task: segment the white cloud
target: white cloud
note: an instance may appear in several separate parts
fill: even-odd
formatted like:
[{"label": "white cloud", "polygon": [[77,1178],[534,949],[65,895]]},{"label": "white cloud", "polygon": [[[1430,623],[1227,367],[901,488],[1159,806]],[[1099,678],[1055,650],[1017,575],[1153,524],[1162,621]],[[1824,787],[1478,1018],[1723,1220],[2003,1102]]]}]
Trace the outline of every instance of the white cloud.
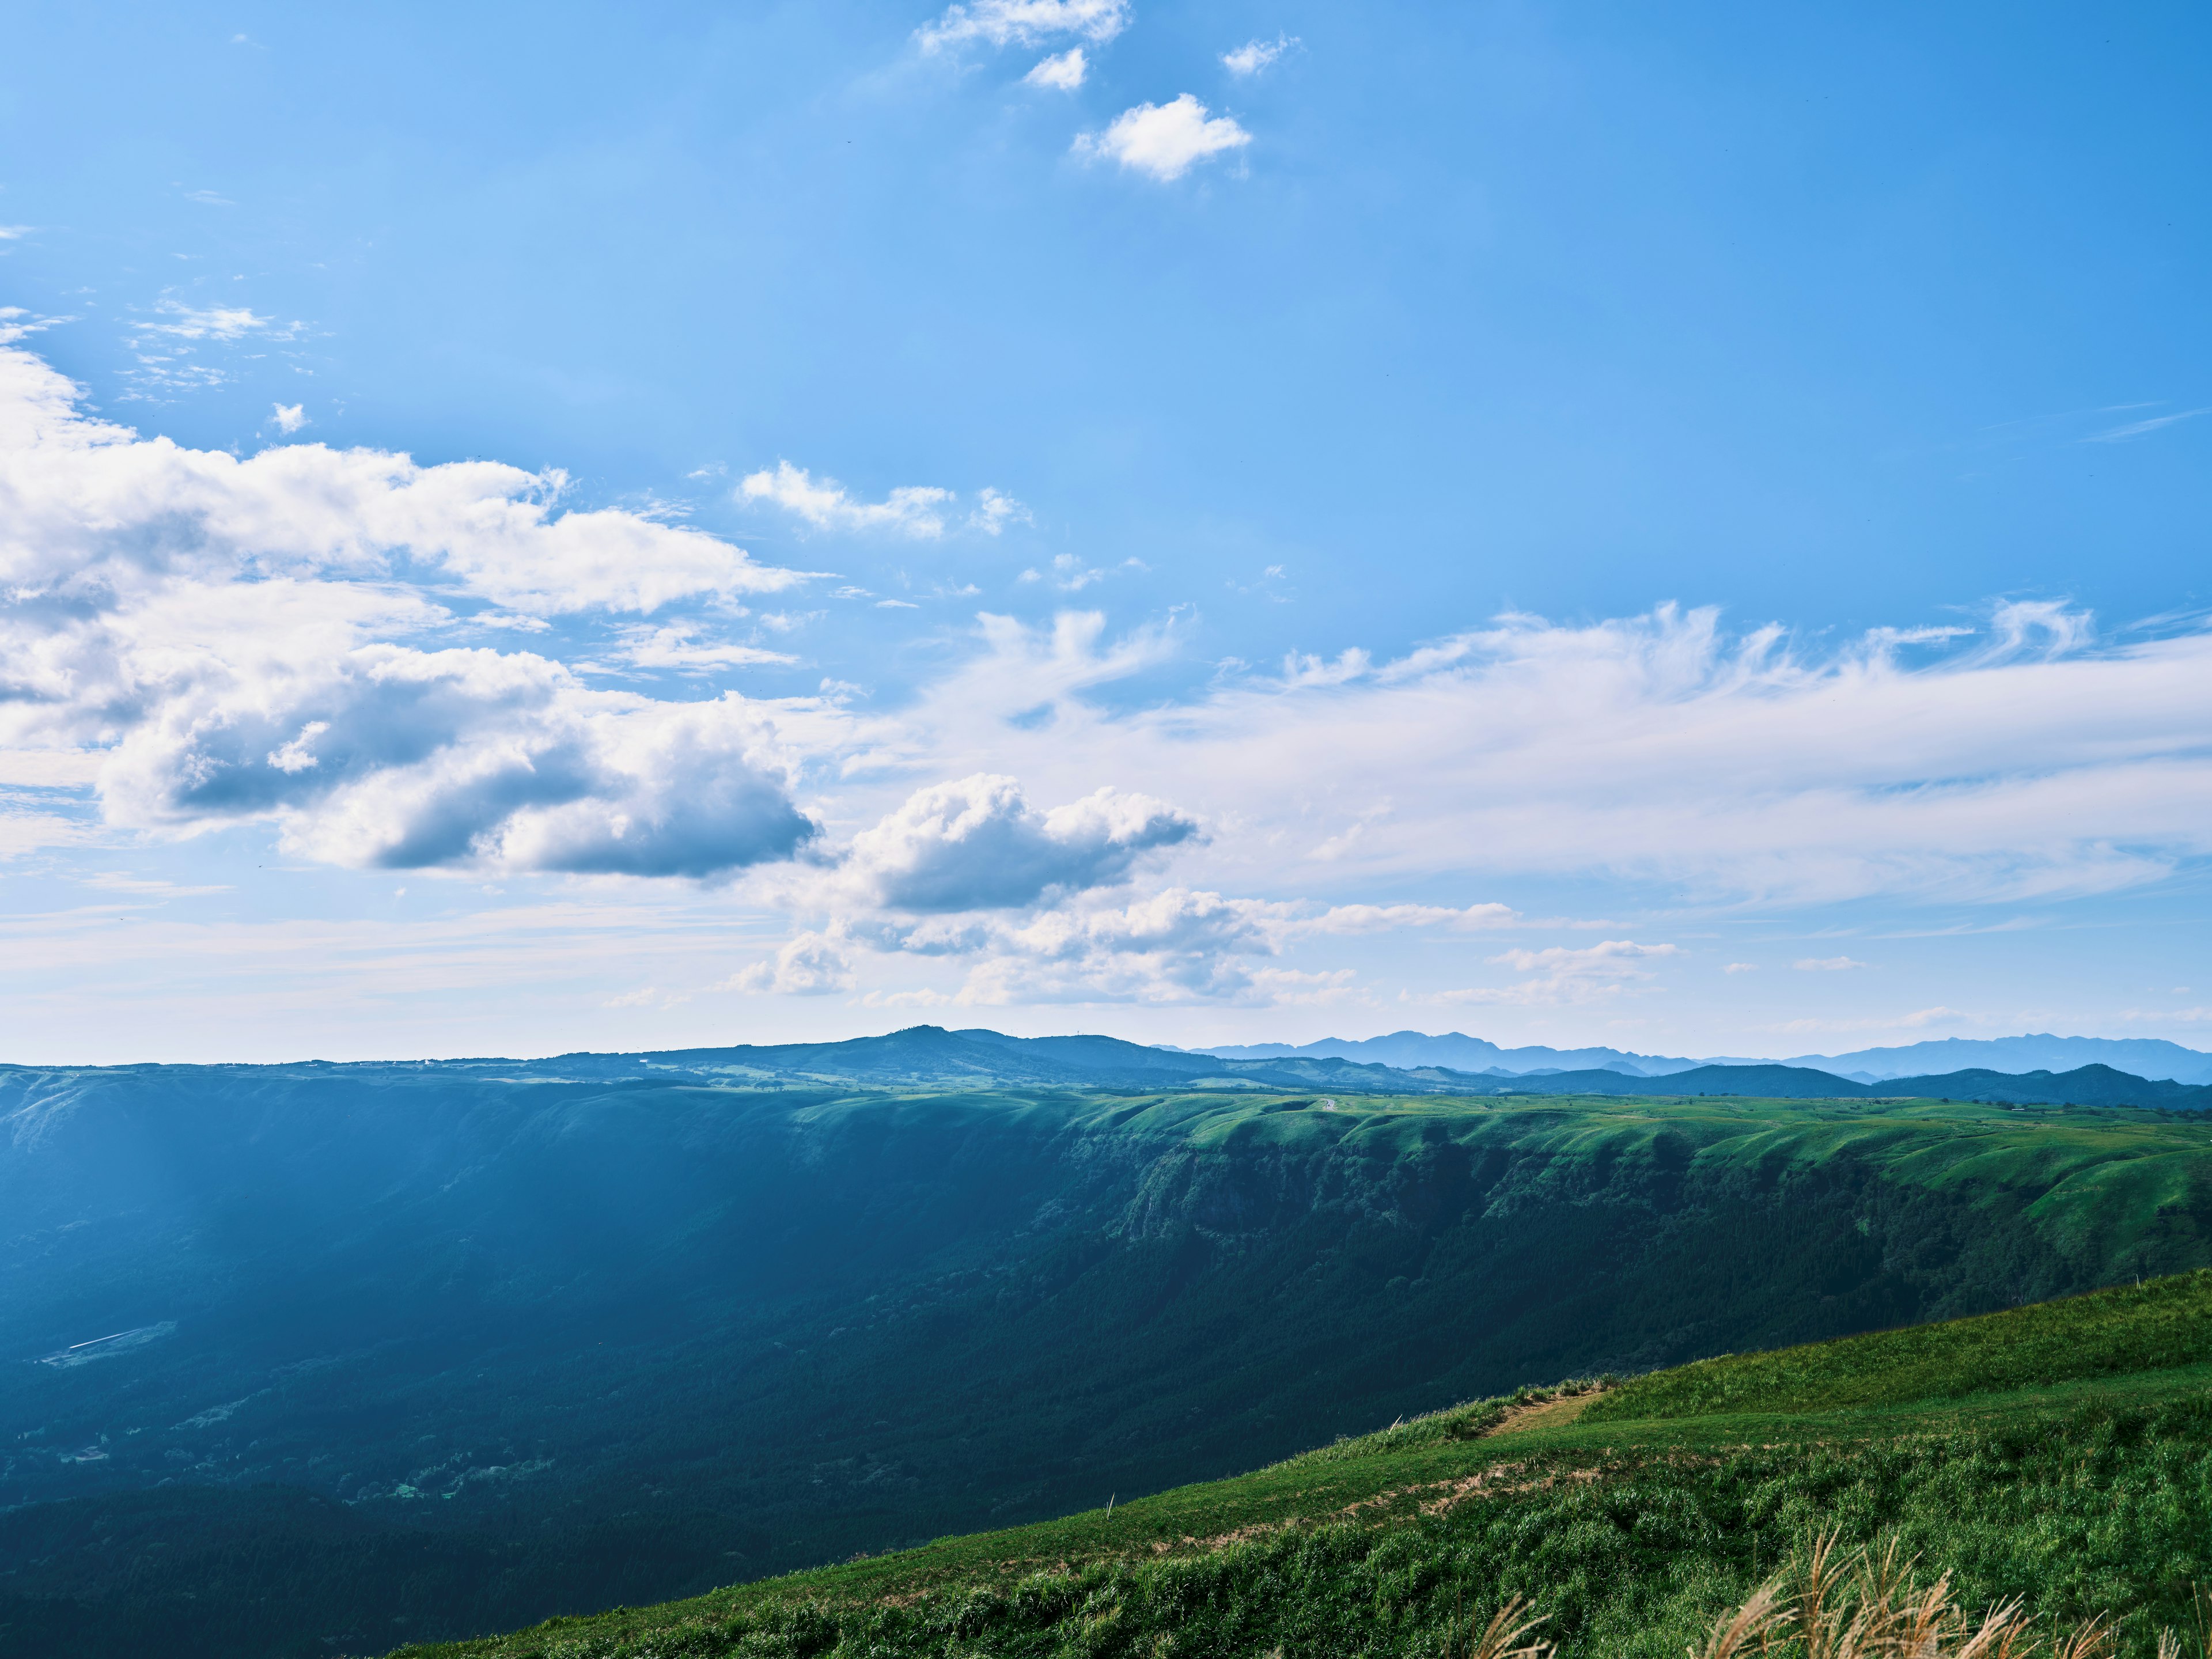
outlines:
[{"label": "white cloud", "polygon": [[1074,908],[1048,911],[1019,927],[994,929],[987,954],[969,972],[957,998],[962,1003],[994,1005],[1013,1002],[1133,1002],[1150,1004],[1271,1000],[1256,984],[1247,957],[1271,954],[1273,947],[1252,905],[1210,892],[1176,888],[1117,907]]},{"label": "white cloud", "polygon": [[1758,971],[1758,964],[1747,963],[1730,963],[1724,965],[1723,971],[1726,974],[1732,975],[1747,972]]},{"label": "white cloud", "polygon": [[1298,44],[1296,38],[1279,34],[1272,43],[1255,39],[1223,55],[1220,60],[1231,75],[1243,78],[1257,76],[1279,59],[1289,49]]},{"label": "white cloud", "polygon": [[1087,70],[1087,61],[1084,50],[1079,46],[1041,60],[1024,77],[1024,83],[1042,88],[1073,91],[1083,84]]},{"label": "white cloud", "polygon": [[945,529],[945,511],[956,498],[953,491],[934,486],[909,486],[893,489],[884,501],[872,503],[855,500],[843,487],[828,477],[817,481],[808,471],[781,460],[775,471],[763,470],[744,477],[738,489],[740,501],[768,502],[792,513],[819,528],[842,531],[884,531],[921,539],[939,538]]},{"label": "white cloud", "polygon": [[132,322],[133,331],[142,335],[157,335],[179,340],[232,342],[254,333],[269,333],[277,328],[272,318],[261,316],[245,307],[195,307],[171,297],[157,301],[153,309],[161,320],[141,319]]},{"label": "white cloud", "polygon": [[559,511],[567,478],[477,460],[422,467],[402,453],[307,443],[274,447],[242,459],[219,451],[191,449],[82,414],[77,388],[27,351],[0,349],[0,580],[21,599],[35,592],[61,603],[148,592],[173,579],[222,582],[249,575],[442,583],[520,611],[548,614],[599,608],[648,611],[684,597],[775,591],[803,580],[799,573],[756,565],[742,550],[705,533],[614,509]]},{"label": "white cloud", "polygon": [[1073,145],[1077,154],[1093,159],[1112,159],[1124,168],[1139,171],[1164,182],[1181,178],[1196,161],[1249,144],[1252,136],[1231,117],[1208,117],[1206,106],[1188,93],[1164,105],[1141,104],[1118,115],[1103,133],[1080,134]]},{"label": "white cloud", "polygon": [[[422,470],[402,456],[301,444],[240,459],[150,439],[79,414],[74,387],[27,353],[0,351],[0,750],[96,755],[95,795],[108,825],[173,836],[243,823],[274,823],[287,848],[339,865],[707,877],[788,855],[816,834],[787,793],[794,758],[769,710],[736,697],[677,703],[587,689],[562,664],[532,653],[431,647],[404,641],[441,631],[452,617],[407,576],[526,605],[644,609],[670,596],[787,584],[792,573],[763,570],[715,539],[614,511],[553,515],[544,501],[517,498],[544,481],[485,464]],[[663,654],[681,656],[686,634],[662,641]]]},{"label": "white cloud", "polygon": [[958,912],[1024,908],[1055,893],[1079,891],[1121,882],[1143,854],[1194,841],[1199,825],[1160,800],[1106,788],[1046,812],[1031,806],[1014,778],[981,774],[916,791],[896,811],[854,838],[839,871],[841,890],[874,906],[908,913]]},{"label": "white cloud", "polygon": [[677,704],[583,689],[562,665],[530,654],[343,643],[349,629],[330,617],[321,597],[267,584],[210,596],[245,614],[226,636],[202,604],[122,623],[142,708],[102,763],[99,790],[110,823],[185,835],[235,822],[275,821],[288,848],[330,863],[368,868],[441,867],[705,878],[792,854],[816,832],[787,795],[787,763],[767,718],[736,697]]},{"label": "white cloud", "polygon": [[816,932],[801,933],[784,945],[773,957],[744,970],[733,980],[732,988],[750,992],[806,996],[830,994],[852,988],[854,981],[850,959],[834,942]]},{"label": "white cloud", "polygon": [[35,233],[37,228],[27,225],[0,225],[0,242],[19,240]]},{"label": "white cloud", "polygon": [[1072,35],[1101,45],[1126,29],[1130,17],[1127,0],[971,0],[970,3],[953,3],[940,17],[916,31],[916,39],[927,52],[977,40],[996,46],[1026,46]]},{"label": "white cloud", "polygon": [[[2157,882],[2212,853],[2212,630],[2113,641],[2076,607],[2046,602],[1994,606],[1972,631],[1894,627],[1818,649],[1677,608],[1572,628],[1515,615],[1392,655],[1333,638],[1262,674],[1237,663],[1182,694],[1114,689],[1182,656],[1190,626],[1181,614],[1115,638],[1097,614],[1067,611],[1041,629],[987,614],[954,666],[879,703],[830,680],[815,698],[666,700],[586,680],[580,648],[612,669],[699,673],[789,659],[732,632],[741,598],[802,581],[711,536],[635,512],[570,509],[562,476],[297,442],[240,459],[88,417],[74,386],[28,352],[0,349],[0,851],[265,823],[293,854],[351,866],[732,878],[838,957],[794,956],[785,990],[921,976],[946,998],[1247,1003],[1368,996],[1342,965],[1395,954],[1361,942],[1405,933],[1462,1002],[1591,1006],[1658,989],[1672,947],[1622,940],[1498,956],[1489,985],[1453,966],[1499,928],[1549,927],[1468,895],[1516,896],[1510,882],[1638,884],[1679,908],[2037,901]],[[831,525],[990,528],[1018,521],[1020,505],[994,492],[869,502],[787,465],[757,498]],[[1087,591],[1105,572],[1074,559],[1039,576]],[[648,963],[612,988],[673,981]]]},{"label": "white cloud", "polygon": [[1476,903],[1460,908],[1409,903],[1383,905],[1346,904],[1333,906],[1316,917],[1289,924],[1291,931],[1329,934],[1360,934],[1392,931],[1409,927],[1442,927],[1456,931],[1476,931],[1512,927],[1522,920],[1517,912],[1500,902]]},{"label": "white cloud", "polygon": [[2004,606],[1983,634],[1910,667],[1879,638],[1804,655],[1777,629],[1728,635],[1714,613],[1662,608],[1646,616],[1569,629],[1518,616],[1389,661],[1351,649],[1277,678],[1229,676],[1189,697],[1109,713],[1076,694],[1172,653],[1176,636],[1154,632],[1109,645],[1097,618],[1069,612],[1047,634],[987,619],[985,653],[931,688],[903,720],[907,743],[931,751],[986,754],[1033,788],[1073,793],[1092,772],[1133,779],[1224,829],[1218,857],[1278,894],[1304,890],[1290,864],[1376,802],[1391,806],[1311,876],[1338,893],[1376,880],[1492,881],[1505,874],[1645,882],[1694,902],[1815,904],[1868,896],[2012,902],[2142,885],[2212,850],[2212,631],[2109,646],[2079,613],[2030,616]]},{"label": "white cloud", "polygon": [[704,624],[688,619],[654,628],[634,626],[617,629],[619,660],[640,669],[670,669],[696,674],[730,667],[792,664],[798,659],[792,655],[755,646],[701,637]]},{"label": "white cloud", "polygon": [[1046,574],[1032,568],[1023,570],[1016,580],[1024,583],[1036,583],[1049,580],[1054,587],[1064,592],[1076,592],[1125,571],[1146,572],[1150,568],[1141,561],[1133,557],[1124,560],[1121,565],[1108,569],[1087,565],[1078,556],[1064,554],[1054,556],[1048,579]]},{"label": "white cloud", "polygon": [[2212,413],[2212,405],[2130,422],[2091,434],[2081,441],[2087,442],[2110,443],[2126,441],[2171,426]]},{"label": "white cloud", "polygon": [[1034,522],[1029,508],[1018,500],[994,488],[986,487],[979,492],[977,505],[968,520],[971,526],[994,537],[1000,535],[1009,524]]},{"label": "white cloud", "polygon": [[1793,963],[1794,969],[1802,971],[1845,971],[1866,968],[1869,964],[1844,955],[1824,958],[1801,958]]},{"label": "white cloud", "polygon": [[288,435],[296,433],[311,422],[305,414],[303,404],[296,404],[290,405],[277,404],[273,406],[271,419],[280,430]]}]

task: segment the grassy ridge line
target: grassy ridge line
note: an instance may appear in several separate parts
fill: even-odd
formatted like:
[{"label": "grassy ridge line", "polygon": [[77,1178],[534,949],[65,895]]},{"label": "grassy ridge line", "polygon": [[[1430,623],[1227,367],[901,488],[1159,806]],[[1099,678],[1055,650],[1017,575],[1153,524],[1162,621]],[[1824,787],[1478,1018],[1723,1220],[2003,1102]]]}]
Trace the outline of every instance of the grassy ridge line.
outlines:
[{"label": "grassy ridge line", "polygon": [[1936,1325],[1876,1333],[1761,1354],[1718,1357],[1634,1380],[1595,1403],[1584,1415],[1591,1422],[1620,1422],[1735,1413],[1795,1414],[1943,1400],[2128,1373],[2170,1371],[2212,1359],[2212,1269]]},{"label": "grassy ridge line", "polygon": [[[2005,1313],[1662,1372],[1599,1398],[1573,1422],[1506,1423],[1508,1401],[1481,1401],[1291,1459],[1262,1471],[1033,1527],[958,1539],[652,1608],[556,1621],[511,1638],[414,1652],[544,1659],[635,1654],[811,1653],[863,1634],[883,1652],[943,1652],[968,1621],[982,1652],[1066,1650],[1094,1607],[1142,1607],[1166,1638],[1196,1615],[1181,1596],[1202,1582],[1208,1609],[1232,1601],[1249,1642],[1281,1644],[1287,1579],[1301,1582],[1341,1652],[1365,1651],[1389,1621],[1359,1620],[1342,1583],[1400,1578],[1399,1600],[1441,1620],[1443,1587],[1481,1563],[1484,1593],[1515,1590],[1549,1601],[1571,1652],[1638,1653],[1655,1632],[1689,1632],[1754,1581],[1762,1542],[1771,1562],[1813,1521],[1922,1530],[1966,1583],[2075,1618],[2120,1604],[2172,1620],[2189,1572],[2212,1572],[2212,1271]],[[1607,1557],[1611,1586],[1591,1582],[1577,1550]],[[2006,1363],[2006,1332],[2020,1334],[2021,1364]],[[1074,1650],[1115,1651],[1115,1644],[1075,1640]],[[1917,1401],[1897,1397],[1916,1382],[1931,1391]],[[2041,1386],[2008,1388],[2024,1371]]]},{"label": "grassy ridge line", "polygon": [[1328,1149],[1381,1162],[1405,1161],[1433,1146],[1438,1132],[1459,1147],[1540,1152],[1566,1162],[1680,1159],[1705,1170],[1739,1170],[1767,1177],[1854,1162],[1908,1186],[1969,1195],[1977,1205],[2019,1206],[2064,1255],[2126,1272],[2153,1238],[2182,1226],[2212,1234],[2212,1121],[2127,1108],[2027,1111],[1968,1103],[1612,1097],[1334,1097],[1333,1110],[1274,1100],[1170,1094],[1077,1117],[1079,1127],[1176,1137],[1195,1150],[1310,1153]]}]

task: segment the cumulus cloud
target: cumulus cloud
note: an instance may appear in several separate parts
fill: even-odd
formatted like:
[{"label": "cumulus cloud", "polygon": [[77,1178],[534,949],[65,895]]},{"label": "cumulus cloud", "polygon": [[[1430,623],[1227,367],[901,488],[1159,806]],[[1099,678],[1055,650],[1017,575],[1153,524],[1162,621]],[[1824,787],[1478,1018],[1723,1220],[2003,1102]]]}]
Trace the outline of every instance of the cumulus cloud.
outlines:
[{"label": "cumulus cloud", "polygon": [[1025,84],[1058,90],[1074,90],[1083,84],[1087,70],[1087,61],[1084,50],[1079,46],[1041,60],[1023,77]]},{"label": "cumulus cloud", "polygon": [[[385,453],[292,445],[249,459],[192,450],[82,416],[73,387],[27,353],[0,351],[0,746],[96,755],[95,794],[109,825],[178,836],[251,821],[276,823],[288,848],[342,865],[707,878],[790,854],[817,834],[788,795],[793,754],[764,708],[735,696],[675,703],[588,688],[563,664],[536,654],[413,643],[453,620],[433,592],[475,593],[525,608],[643,610],[671,597],[787,585],[793,574],[763,569],[714,538],[617,512],[556,514],[541,478],[483,464],[426,469]],[[688,637],[678,632],[662,653],[679,656]]]},{"label": "cumulus cloud", "polygon": [[1111,159],[1125,169],[1137,171],[1165,183],[1180,178],[1201,160],[1249,144],[1252,136],[1230,116],[1209,117],[1206,106],[1192,94],[1185,93],[1166,105],[1142,104],[1122,112],[1103,132],[1079,134],[1073,144],[1074,152],[1089,159]]},{"label": "cumulus cloud", "polygon": [[806,932],[787,942],[773,957],[741,972],[732,982],[734,988],[750,992],[809,996],[830,994],[853,988],[854,978],[849,957],[834,941],[816,932]]},{"label": "cumulus cloud", "polygon": [[1223,55],[1220,60],[1231,74],[1241,78],[1249,78],[1261,74],[1298,43],[1295,38],[1279,34],[1273,42],[1255,39]]},{"label": "cumulus cloud", "polygon": [[1799,971],[1844,971],[1865,968],[1869,964],[1843,955],[1823,958],[1801,958],[1793,963],[1793,967]]},{"label": "cumulus cloud", "polygon": [[1029,508],[1018,500],[994,488],[986,487],[979,492],[976,505],[969,520],[970,526],[994,538],[1012,524],[1034,522]]},{"label": "cumulus cloud", "polygon": [[[834,479],[815,479],[807,470],[781,460],[775,469],[757,471],[742,479],[738,492],[740,501],[766,502],[797,515],[818,528],[842,531],[881,531],[924,539],[941,538],[946,527],[945,512],[957,498],[951,490],[934,486],[908,486],[893,489],[884,501],[872,503],[856,499]],[[994,534],[1007,514],[989,518],[991,500],[1007,500],[989,490],[982,511]]]},{"label": "cumulus cloud", "polygon": [[993,1005],[1013,1002],[1130,1002],[1158,1004],[1196,1001],[1269,1000],[1256,984],[1250,958],[1272,954],[1274,947],[1256,913],[1261,907],[1206,891],[1175,888],[1121,905],[1048,911],[1021,927],[995,930],[982,959],[969,972],[957,998],[963,1003]]},{"label": "cumulus cloud", "polygon": [[303,404],[298,404],[289,405],[278,404],[273,405],[272,422],[287,435],[295,434],[310,422],[304,411]]},{"label": "cumulus cloud", "polygon": [[[738,698],[673,704],[586,690],[562,665],[529,653],[453,649],[427,652],[382,642],[337,647],[338,627],[303,614],[261,634],[219,635],[200,617],[167,615],[150,648],[129,653],[137,716],[103,761],[99,787],[109,821],[125,827],[189,833],[246,820],[274,820],[292,849],[356,868],[448,867],[704,878],[788,854],[814,835],[816,827],[791,804],[769,723]],[[302,595],[276,593],[257,608],[267,622]]]},{"label": "cumulus cloud", "polygon": [[916,791],[895,811],[854,837],[839,872],[845,891],[881,908],[913,913],[1006,909],[1030,906],[1049,895],[1119,884],[1143,854],[1194,841],[1199,824],[1160,800],[1106,788],[1046,812],[1033,807],[1012,777],[980,774]]},{"label": "cumulus cloud", "polygon": [[246,459],[180,446],[82,414],[77,387],[27,351],[0,349],[0,579],[18,598],[38,593],[72,603],[143,592],[170,579],[216,581],[274,576],[383,580],[412,577],[529,613],[552,614],[598,608],[648,611],[681,598],[775,591],[803,580],[799,573],[757,565],[740,549],[702,532],[618,510],[560,510],[566,477],[481,461],[422,467],[404,453],[308,444],[276,446]]},{"label": "cumulus cloud", "polygon": [[[1629,884],[1686,907],[2037,902],[2160,881],[2212,851],[2212,630],[2113,638],[2074,605],[1996,605],[1971,627],[1893,627],[1819,647],[1677,607],[1575,627],[1512,615],[1394,654],[1339,639],[1261,672],[1236,662],[1181,695],[1120,690],[1185,653],[1184,617],[1115,636],[1097,613],[1066,611],[1042,627],[985,614],[963,652],[907,698],[875,704],[830,680],[817,698],[653,697],[591,674],[707,674],[788,659],[730,631],[744,598],[804,581],[714,537],[642,514],[574,507],[561,475],[291,442],[244,459],[151,438],[84,414],[76,388],[27,350],[0,351],[0,850],[264,823],[298,854],[351,866],[744,879],[744,895],[783,908],[813,945],[762,972],[765,989],[837,988],[903,968],[972,1000],[1272,1001],[1365,995],[1337,959],[1378,960],[1370,940],[1417,933],[1431,961],[1480,953],[1491,973],[1430,976],[1474,1003],[1592,1006],[1661,988],[1672,947],[1628,939],[1493,954],[1495,930],[1546,927],[1499,903],[1516,881]],[[753,499],[838,527],[1003,528],[1024,511],[997,492],[864,500],[787,464]],[[1103,569],[1040,562],[1038,585],[1088,591]],[[0,337],[36,325],[9,313]]]},{"label": "cumulus cloud", "polygon": [[1099,45],[1111,40],[1127,27],[1130,9],[1127,0],[973,0],[951,5],[940,16],[915,33],[922,49],[932,52],[979,40],[994,46],[1030,46],[1072,35]]}]

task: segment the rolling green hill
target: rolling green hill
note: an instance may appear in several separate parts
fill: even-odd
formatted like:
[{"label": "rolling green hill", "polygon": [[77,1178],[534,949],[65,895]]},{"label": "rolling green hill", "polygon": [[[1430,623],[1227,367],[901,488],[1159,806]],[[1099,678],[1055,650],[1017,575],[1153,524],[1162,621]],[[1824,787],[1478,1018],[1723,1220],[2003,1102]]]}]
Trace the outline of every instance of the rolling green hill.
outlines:
[{"label": "rolling green hill", "polygon": [[677,1077],[515,1075],[483,1066],[150,1068],[0,1077],[0,1638],[24,1653],[299,1656],[502,1629],[1071,1511],[1265,1465],[1350,1432],[1561,1376],[1632,1371],[1990,1310],[2212,1264],[2212,1125],[2197,1115],[1868,1100],[1363,1095],[1273,1091],[759,1088]]},{"label": "rolling green hill", "polygon": [[1460,1407],[1229,1480],[1169,1492],[1040,1525],[961,1538],[653,1607],[553,1621],[505,1638],[403,1650],[419,1659],[641,1659],[646,1656],[1042,1654],[1448,1654],[1511,1596],[1528,1597],[1565,1655],[1678,1656],[1820,1533],[1837,1531],[1846,1546],[1894,1538],[1972,1609],[2020,1597],[2038,1624],[2112,1617],[2126,1653],[2152,1653],[2160,1629],[2191,1627],[2196,1585],[2212,1579],[2212,1271],[2053,1303],[1776,1352],[1718,1358],[1603,1389],[1583,1383]]}]

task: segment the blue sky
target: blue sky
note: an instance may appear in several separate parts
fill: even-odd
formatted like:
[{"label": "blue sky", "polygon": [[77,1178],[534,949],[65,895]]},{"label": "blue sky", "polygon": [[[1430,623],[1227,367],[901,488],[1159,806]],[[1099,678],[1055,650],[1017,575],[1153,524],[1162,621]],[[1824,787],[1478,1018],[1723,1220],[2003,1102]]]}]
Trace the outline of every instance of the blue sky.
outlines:
[{"label": "blue sky", "polygon": [[1687,1053],[1792,1053],[2029,1029],[2206,1042],[2212,650],[2203,546],[2212,404],[2206,19],[2180,5],[2096,17],[2005,9],[1155,7],[1103,0],[975,0],[963,8],[57,9],[20,21],[0,85],[0,305],[14,307],[6,375],[0,874],[8,1057],[50,1060],[556,1051],[844,1035],[921,1019],[1198,1042],[1426,1029]]}]

